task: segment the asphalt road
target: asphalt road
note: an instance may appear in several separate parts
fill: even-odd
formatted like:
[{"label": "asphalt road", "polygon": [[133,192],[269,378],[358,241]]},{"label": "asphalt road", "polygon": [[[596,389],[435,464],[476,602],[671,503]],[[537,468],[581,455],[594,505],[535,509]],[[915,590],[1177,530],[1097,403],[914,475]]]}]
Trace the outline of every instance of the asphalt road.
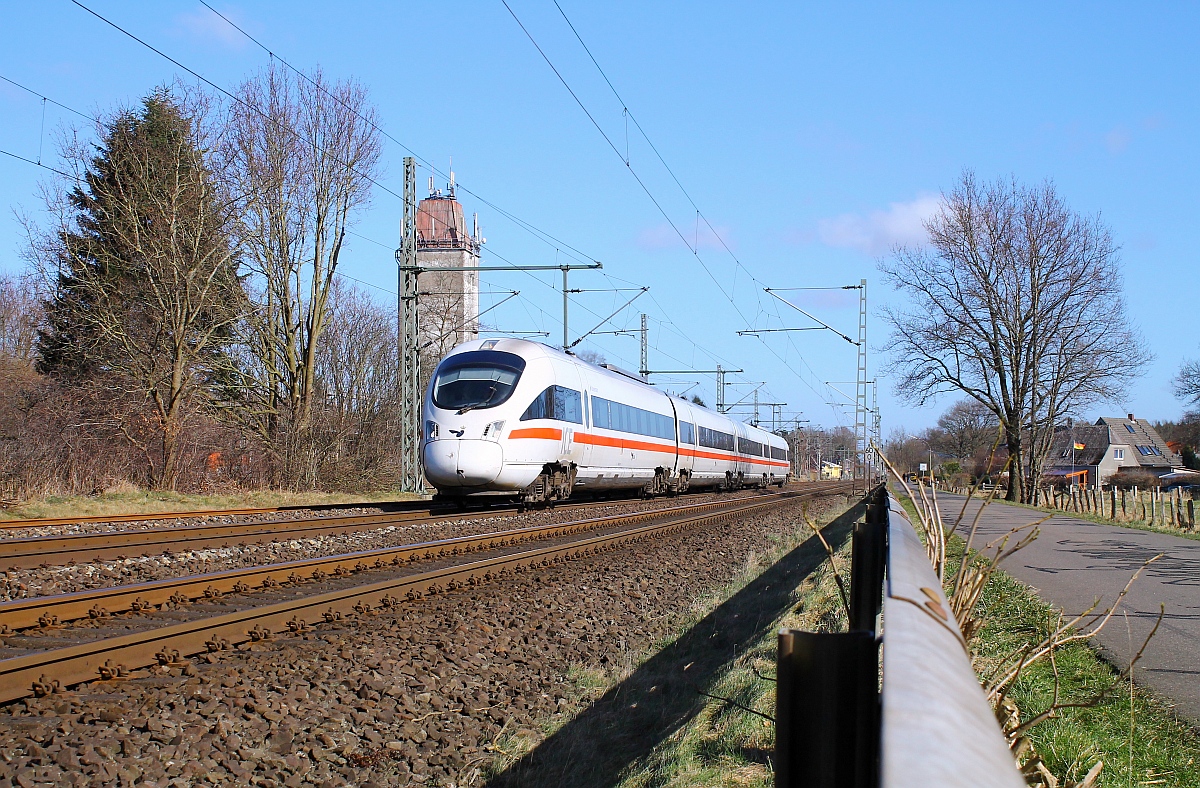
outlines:
[{"label": "asphalt road", "polygon": [[[1041,526],[1041,536],[1030,545],[1006,559],[1001,568],[1038,591],[1041,597],[1070,615],[1084,611],[1099,597],[1101,609],[1111,604],[1132,575],[1149,557],[1164,554],[1137,579],[1122,605],[1129,617],[1115,616],[1096,639],[1106,658],[1124,668],[1152,627],[1161,603],[1166,606],[1163,622],[1134,671],[1135,682],[1151,688],[1174,703],[1179,714],[1200,725],[1200,541],[1153,532],[1098,524],[1067,515],[1056,515]],[[976,539],[977,546],[1045,515],[1034,510],[994,503],[985,510]],[[964,497],[938,494],[944,518],[952,522],[961,509]],[[971,500],[959,533],[965,533],[981,503]]]}]

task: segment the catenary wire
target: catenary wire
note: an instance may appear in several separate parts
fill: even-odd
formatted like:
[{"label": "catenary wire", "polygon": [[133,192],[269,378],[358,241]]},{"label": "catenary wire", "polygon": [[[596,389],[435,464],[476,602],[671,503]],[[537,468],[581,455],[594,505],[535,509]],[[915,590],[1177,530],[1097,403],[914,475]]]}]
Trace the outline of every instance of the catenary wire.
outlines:
[{"label": "catenary wire", "polygon": [[[439,170],[430,159],[421,156],[410,147],[373,121],[363,116],[312,79],[309,75],[294,66],[286,59],[217,10],[205,0],[200,0],[201,4],[235,30],[294,73],[334,100],[339,102],[346,109],[371,126],[383,136],[410,154],[428,168],[435,175],[448,175]],[[545,243],[558,246],[577,255],[576,259],[581,262],[592,262],[593,258],[570,244],[541,229],[495,204],[458,182],[456,186],[498,213],[537,237]]]},{"label": "catenary wire", "polygon": [[[134,34],[85,5],[77,0],[72,0],[73,3],[79,7],[133,40],[195,77],[197,79],[230,98],[265,116],[261,109],[251,106],[246,102],[182,63]],[[590,256],[585,255],[576,248],[523,220],[506,210],[477,194],[468,188],[460,185],[459,188],[478,199],[500,214],[517,224],[545,242],[549,244],[556,244],[560,247],[574,252],[581,255],[586,259],[591,260]],[[686,237],[679,229],[666,213],[661,205],[638,175],[630,166],[630,171],[651,200],[668,221],[676,233],[685,244],[685,246],[691,246],[687,241]],[[273,53],[270,49],[266,47],[218,12],[206,3],[204,3],[209,9],[216,13],[232,26],[237,29],[265,50],[274,58],[279,59],[289,68],[296,72],[311,82],[312,80],[285,61]],[[707,265],[699,255],[697,247],[692,250],[697,259],[710,277],[734,307],[744,321],[745,317],[729,293],[727,293],[709,269]],[[582,103],[558,73],[554,68],[556,74],[567,88],[580,106],[587,114],[597,128],[616,153],[620,156],[620,152],[612,145],[611,141],[595,121]],[[374,179],[364,175],[363,177],[374,185],[378,187],[383,191],[402,200],[404,198],[392,189]],[[412,150],[384,130],[379,128],[377,124],[372,124],[381,134],[394,142],[420,159]],[[541,50],[534,39],[529,34],[526,29],[526,34],[538,49],[551,67],[553,69],[553,65]],[[708,221],[706,217],[702,217],[715,236],[725,245],[724,241],[715,230]],[[380,290],[384,292],[389,292],[381,288],[343,274],[347,278],[362,283]],[[640,126],[634,117],[635,125],[639,126],[639,131],[646,139],[653,149],[653,144]],[[60,104],[57,102],[52,102],[83,117],[89,117],[84,114]],[[749,271],[738,261],[736,261],[740,267],[744,270],[751,279],[757,281]],[[39,163],[28,160],[14,154],[9,154],[16,158],[33,163],[37,166],[44,166]],[[431,163],[426,163],[432,172],[437,173],[437,168]],[[348,164],[342,163],[347,168],[361,175],[363,175]],[[46,166],[46,169],[57,172],[67,177],[72,177],[54,169]],[[580,305],[585,311],[591,312],[594,316],[595,312]],[[509,12],[513,13],[513,17],[520,23],[510,7]],[[25,89],[23,85],[13,82],[16,86]],[[656,154],[662,159],[661,154],[655,149]],[[41,96],[34,91],[28,91],[37,95]],[[678,180],[672,171],[672,177]],[[525,26],[521,25],[523,30]],[[497,254],[498,257],[504,258]],[[665,160],[663,163],[666,166]],[[689,194],[688,198],[691,199]]]}]

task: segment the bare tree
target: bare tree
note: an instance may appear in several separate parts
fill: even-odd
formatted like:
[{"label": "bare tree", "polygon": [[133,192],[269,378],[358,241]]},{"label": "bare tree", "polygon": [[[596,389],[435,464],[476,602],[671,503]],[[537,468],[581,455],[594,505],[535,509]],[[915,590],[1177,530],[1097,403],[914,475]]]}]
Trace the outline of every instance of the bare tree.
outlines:
[{"label": "bare tree", "polygon": [[949,408],[938,420],[939,431],[933,437],[936,450],[959,460],[971,460],[980,452],[988,450],[995,441],[998,426],[994,413],[985,405],[975,400],[968,399],[959,401]]},{"label": "bare tree", "polygon": [[396,323],[394,309],[380,306],[359,289],[335,281],[330,293],[330,308],[326,331],[322,336],[320,352],[317,357],[317,376],[326,404],[341,415],[377,412],[393,399],[396,385],[398,360],[395,350]]},{"label": "bare tree", "polygon": [[1200,404],[1200,360],[1189,360],[1182,365],[1179,372],[1173,382],[1176,396],[1192,405]]},{"label": "bare tree", "polygon": [[893,356],[888,369],[897,375],[899,394],[920,405],[945,392],[959,391],[990,409],[1003,429],[1011,467],[1008,499],[1032,502],[1056,423],[1064,416],[1096,402],[1119,399],[1127,383],[1140,374],[1150,355],[1127,317],[1117,250],[1099,216],[1082,216],[1068,208],[1049,182],[1030,189],[1010,180],[983,185],[968,171],[927,224],[928,246],[900,249],[879,267],[893,285],[909,297],[909,307],[885,311],[885,319],[891,324]]},{"label": "bare tree", "polygon": [[398,359],[395,351],[396,325],[394,306],[381,306],[360,290],[335,282],[330,294],[330,313],[317,358],[317,385],[322,395],[322,404],[314,410],[314,430],[319,455],[320,483],[345,489],[376,488],[393,480],[396,471],[394,449],[399,422],[395,394],[398,383]]},{"label": "bare tree", "polygon": [[[427,385],[435,368],[448,352],[471,336],[474,328],[473,319],[464,315],[465,298],[461,291],[448,286],[445,281],[448,277],[421,282],[420,313],[420,354],[421,368],[419,379],[422,388]],[[422,273],[422,278],[435,276],[441,272]]]},{"label": "bare tree", "polygon": [[580,359],[591,364],[600,365],[606,363],[606,357],[601,353],[592,349],[581,349],[575,355]]},{"label": "bare tree", "polygon": [[148,403],[150,409],[135,408],[122,416],[121,434],[144,453],[150,485],[172,489],[177,479],[184,425],[204,404],[213,381],[230,371],[224,349],[244,311],[244,295],[237,274],[237,260],[229,238],[235,208],[211,171],[205,118],[208,108],[203,96],[161,88],[149,96],[139,110],[125,109],[97,122],[95,146],[69,139],[62,156],[78,180],[46,190],[49,226],[27,223],[30,256],[53,287],[38,345],[40,370],[78,381],[90,381]]},{"label": "bare tree", "polygon": [[16,276],[0,275],[0,364],[31,368],[36,359],[36,343],[38,331],[41,325],[43,309],[33,276],[28,275]]},{"label": "bare tree", "polygon": [[229,143],[225,150],[228,174],[244,200],[240,239],[253,275],[250,282],[260,302],[249,328],[248,375],[230,401],[242,419],[254,428],[276,456],[276,483],[313,484],[315,471],[309,446],[317,385],[318,354],[328,318],[330,292],[347,230],[357,211],[368,203],[374,179],[378,176],[381,146],[375,112],[363,87],[352,81],[329,82],[320,72],[298,77],[274,65],[239,88],[237,102],[231,106]]}]

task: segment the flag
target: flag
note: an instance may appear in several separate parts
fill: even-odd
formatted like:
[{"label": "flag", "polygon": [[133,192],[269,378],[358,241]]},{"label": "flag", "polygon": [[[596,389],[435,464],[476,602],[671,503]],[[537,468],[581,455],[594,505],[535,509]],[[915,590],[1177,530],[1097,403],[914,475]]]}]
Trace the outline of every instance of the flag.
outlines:
[{"label": "flag", "polygon": [[1075,442],[1072,447],[1076,450],[1081,450],[1085,449],[1085,443]]}]

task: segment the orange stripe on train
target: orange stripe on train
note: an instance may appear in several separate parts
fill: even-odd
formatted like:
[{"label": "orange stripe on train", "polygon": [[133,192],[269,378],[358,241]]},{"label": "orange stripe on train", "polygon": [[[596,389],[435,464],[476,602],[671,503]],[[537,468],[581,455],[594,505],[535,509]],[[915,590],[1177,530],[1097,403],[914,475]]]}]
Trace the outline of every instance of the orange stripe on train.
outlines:
[{"label": "orange stripe on train", "polygon": [[507,436],[511,439],[520,439],[525,438],[536,439],[561,440],[562,436],[562,430],[554,428],[524,428],[514,430]]}]

